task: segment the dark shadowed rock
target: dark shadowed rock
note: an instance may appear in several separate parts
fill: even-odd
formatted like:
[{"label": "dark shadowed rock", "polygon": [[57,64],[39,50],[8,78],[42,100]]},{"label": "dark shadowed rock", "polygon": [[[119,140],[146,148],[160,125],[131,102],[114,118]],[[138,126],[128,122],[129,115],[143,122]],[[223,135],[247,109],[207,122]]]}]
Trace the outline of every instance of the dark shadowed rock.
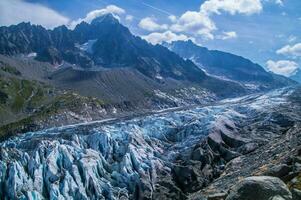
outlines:
[{"label": "dark shadowed rock", "polygon": [[292,193],[293,200],[300,200],[301,198],[301,191],[297,189],[294,189],[291,191]]},{"label": "dark shadowed rock", "polygon": [[265,175],[270,176],[281,178],[289,174],[290,171],[292,170],[291,167],[285,164],[281,164],[281,165],[274,166],[269,169],[265,174]]},{"label": "dark shadowed rock", "polygon": [[236,185],[230,192],[229,196],[225,199],[228,200],[278,200],[276,199],[290,200],[292,199],[292,195],[285,184],[279,178],[266,176],[259,176],[257,177],[249,177],[245,179],[241,182]]}]

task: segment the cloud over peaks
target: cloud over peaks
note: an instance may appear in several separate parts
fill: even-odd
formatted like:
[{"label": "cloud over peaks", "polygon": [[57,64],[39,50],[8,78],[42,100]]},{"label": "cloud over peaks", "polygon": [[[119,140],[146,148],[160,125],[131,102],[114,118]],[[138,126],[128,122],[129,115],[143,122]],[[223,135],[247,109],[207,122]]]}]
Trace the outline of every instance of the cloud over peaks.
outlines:
[{"label": "cloud over peaks", "polygon": [[6,26],[23,22],[31,22],[32,24],[36,24],[41,25],[47,28],[53,28],[60,25],[66,24],[69,22],[68,18],[49,8],[40,4],[26,2],[22,0],[1,0],[0,3],[1,12],[0,17],[0,25],[4,25]]},{"label": "cloud over peaks", "polygon": [[[218,29],[215,23],[212,19],[212,15],[216,14],[220,15],[223,12],[233,14],[231,15],[240,14],[249,15],[261,12],[263,8],[261,0],[208,0],[201,4],[199,11],[187,11],[180,16],[179,19],[174,18],[173,23],[170,27],[170,30],[174,32],[181,32],[191,34],[196,36],[200,36],[204,39],[214,39],[214,31]],[[223,36],[218,36],[217,39],[228,39],[237,37],[235,32],[224,32]]]},{"label": "cloud over peaks", "polygon": [[195,35],[199,35],[203,37],[205,39],[213,39],[214,37],[211,32],[215,30],[216,30],[216,28],[215,24],[209,17],[209,16],[200,12],[190,11],[186,11],[170,28],[171,30],[175,32],[186,32]]},{"label": "cloud over peaks", "polygon": [[145,17],[147,18],[143,18],[139,23],[138,26],[143,29],[149,31],[159,31],[168,29],[168,25],[164,24],[161,25],[157,23],[155,18]]},{"label": "cloud over peaks", "polygon": [[71,22],[69,25],[72,29],[73,28],[78,24],[84,21],[84,22],[91,23],[93,20],[94,19],[100,16],[111,13],[112,14],[117,18],[119,19],[119,16],[125,14],[126,12],[125,10],[115,5],[109,5],[102,9],[100,9],[94,10],[88,13],[85,17],[86,18],[80,18]]},{"label": "cloud over peaks", "polygon": [[142,36],[142,38],[155,45],[156,44],[160,44],[165,41],[166,42],[170,42],[168,43],[175,41],[180,41],[178,40],[186,41],[190,39],[194,40],[192,39],[194,38],[189,38],[189,37],[183,34],[177,34],[170,31],[168,31],[161,33],[155,32],[145,36]]}]

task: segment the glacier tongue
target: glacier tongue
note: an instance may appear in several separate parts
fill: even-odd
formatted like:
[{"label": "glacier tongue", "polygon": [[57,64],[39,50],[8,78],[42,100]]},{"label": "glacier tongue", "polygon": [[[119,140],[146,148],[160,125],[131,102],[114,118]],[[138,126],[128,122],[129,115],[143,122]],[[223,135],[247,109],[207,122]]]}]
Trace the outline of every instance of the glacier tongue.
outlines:
[{"label": "glacier tongue", "polygon": [[[235,145],[249,145],[249,140],[238,135],[239,124],[251,115],[267,112],[272,107],[284,103],[290,92],[283,89],[263,95],[252,95],[241,98],[223,101],[215,105],[203,107],[197,107],[186,110],[155,114],[124,121],[117,121],[113,123],[98,123],[58,128],[20,135],[1,143],[0,178],[0,193],[8,199],[135,199],[143,198],[152,199],[158,195],[177,199],[185,196],[185,192],[198,189],[204,184],[208,183],[227,161],[238,155],[233,149],[226,149],[220,145],[225,138],[235,140]],[[200,184],[198,188],[184,188],[189,184],[196,181]],[[219,154],[220,161],[215,163],[214,158]],[[195,165],[200,170],[196,173]],[[207,142],[207,136],[212,139]],[[190,163],[189,159],[196,160]]]}]

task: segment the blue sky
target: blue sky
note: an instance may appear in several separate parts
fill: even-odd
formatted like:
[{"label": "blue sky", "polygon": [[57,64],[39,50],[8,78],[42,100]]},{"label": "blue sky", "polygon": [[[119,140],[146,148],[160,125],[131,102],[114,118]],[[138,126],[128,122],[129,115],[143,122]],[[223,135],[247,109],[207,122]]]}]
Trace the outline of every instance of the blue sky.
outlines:
[{"label": "blue sky", "polygon": [[23,21],[30,21],[36,24],[41,24],[49,28],[53,27],[60,24],[65,24],[71,27],[81,21],[85,21],[89,22],[93,17],[110,12],[114,13],[124,25],[128,26],[133,33],[141,36],[153,43],[165,41],[181,40],[192,39],[197,43],[210,49],[217,49],[237,54],[248,58],[274,72],[288,76],[294,74],[301,65],[301,0],[295,0],[179,0],[175,1],[165,0],[72,0],[1,0],[0,5],[0,25],[8,25],[17,23]]}]

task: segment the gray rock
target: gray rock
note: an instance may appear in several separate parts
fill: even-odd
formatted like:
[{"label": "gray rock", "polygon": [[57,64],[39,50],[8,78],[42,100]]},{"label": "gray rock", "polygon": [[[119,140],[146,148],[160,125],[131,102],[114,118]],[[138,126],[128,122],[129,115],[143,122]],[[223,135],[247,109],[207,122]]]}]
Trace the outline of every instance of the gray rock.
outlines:
[{"label": "gray rock", "polygon": [[278,196],[275,196],[269,199],[272,200],[286,200],[280,196],[276,195]]},{"label": "gray rock", "polygon": [[292,189],[291,193],[292,191],[292,194],[293,200],[300,200],[301,198],[301,191],[297,189]]},{"label": "gray rock", "polygon": [[210,195],[208,196],[208,200],[223,200],[227,197],[227,193],[215,193],[217,194]]},{"label": "gray rock", "polygon": [[291,170],[292,170],[291,167],[285,164],[281,164],[281,165],[274,166],[269,169],[265,174],[265,175],[270,176],[272,176],[280,178],[285,176],[288,175]]},{"label": "gray rock", "polygon": [[245,179],[241,182],[236,185],[230,192],[226,200],[255,200],[253,199],[260,200],[274,200],[279,199],[288,200],[292,200],[292,195],[285,184],[279,178],[266,176],[260,176],[256,177],[249,177]]}]

